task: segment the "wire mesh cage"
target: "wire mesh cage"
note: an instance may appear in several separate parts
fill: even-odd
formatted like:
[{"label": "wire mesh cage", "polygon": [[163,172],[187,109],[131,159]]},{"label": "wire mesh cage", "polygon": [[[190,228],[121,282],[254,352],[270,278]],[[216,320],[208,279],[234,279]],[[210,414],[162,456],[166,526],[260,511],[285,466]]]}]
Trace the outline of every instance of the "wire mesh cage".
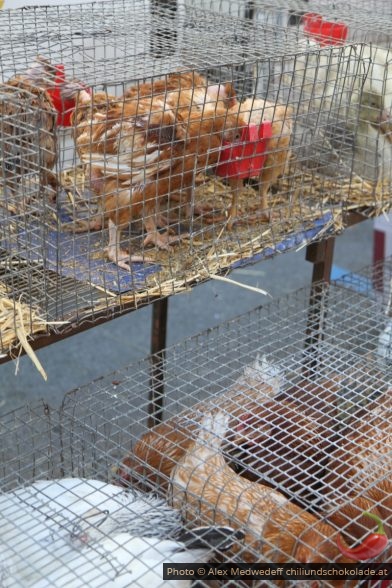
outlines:
[{"label": "wire mesh cage", "polygon": [[370,329],[367,338],[373,340],[372,347],[375,347],[375,352],[379,358],[387,364],[391,363],[392,355],[392,323],[391,319],[392,313],[392,258],[387,258],[365,268],[358,274],[349,274],[341,278],[338,283],[345,288],[361,292],[367,299],[371,300],[371,305],[380,320],[375,328]]},{"label": "wire mesh cage", "polygon": [[[246,260],[255,260],[342,229],[342,201],[347,195],[347,168],[351,169],[352,145],[340,137],[340,121],[354,128],[371,61],[363,44],[318,48],[304,40],[299,31],[181,3],[111,0],[68,6],[48,6],[1,12],[0,17],[2,36],[2,195],[1,200],[2,294],[6,308],[12,300],[14,316],[6,316],[11,346],[19,327],[29,335],[44,330],[65,333],[77,325],[115,315],[183,289]],[[331,150],[331,133],[337,139]]]},{"label": "wire mesh cage", "polygon": [[[134,586],[163,586],[161,563],[175,561],[172,549],[184,553],[184,533],[193,530],[196,539],[201,526],[205,526],[205,542],[196,555],[189,544],[186,561],[245,562],[311,563],[345,561],[336,544],[340,532],[348,544],[361,543],[374,529],[374,520],[361,514],[366,510],[381,518],[389,537],[392,522],[391,493],[391,430],[390,365],[376,358],[377,337],[365,337],[380,328],[384,317],[376,300],[342,286],[318,287],[315,303],[319,313],[309,313],[309,289],[301,290],[167,349],[152,372],[150,357],[66,395],[59,411],[37,404],[6,415],[1,419],[2,507],[2,548],[8,556],[2,570],[5,581],[12,575],[12,586],[105,586],[117,573],[118,582],[123,577]],[[215,526],[228,528],[219,548],[208,533]],[[388,549],[373,557],[379,563],[391,561]],[[135,550],[135,534],[142,537],[141,548]],[[337,585],[324,579],[319,586]],[[276,581],[263,581],[263,585],[276,586]],[[160,374],[164,379],[164,400],[162,394]],[[164,509],[175,508],[176,515]]]},{"label": "wire mesh cage", "polygon": [[[334,151],[341,140],[349,144],[351,148],[341,158],[339,149],[339,159],[345,162],[347,174],[345,185],[347,206],[352,207],[363,207],[363,213],[370,217],[390,208],[391,161],[390,130],[391,108],[391,43],[392,39],[390,26],[391,8],[389,3],[376,0],[372,2],[334,2],[330,0],[294,0],[287,2],[262,0],[234,2],[230,0],[221,0],[218,4],[212,0],[203,0],[202,5],[209,9],[218,9],[251,21],[296,29],[303,38],[316,47],[332,44],[337,45],[347,42],[363,42],[369,45],[366,50],[366,54],[372,63],[360,102],[358,124],[353,135],[354,125],[342,117],[339,124],[334,120],[335,130],[327,129],[330,152]],[[327,173],[336,173],[336,161],[332,161]]]}]

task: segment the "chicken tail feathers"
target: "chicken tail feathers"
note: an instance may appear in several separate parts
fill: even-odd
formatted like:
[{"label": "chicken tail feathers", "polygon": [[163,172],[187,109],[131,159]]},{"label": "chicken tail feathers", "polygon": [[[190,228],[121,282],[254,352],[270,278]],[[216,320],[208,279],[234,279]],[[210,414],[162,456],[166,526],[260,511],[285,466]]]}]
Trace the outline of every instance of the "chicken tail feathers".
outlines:
[{"label": "chicken tail feathers", "polygon": [[230,527],[207,527],[198,527],[188,531],[182,531],[177,539],[180,542],[184,544],[184,550],[197,549],[218,549],[222,551],[230,549],[236,541],[241,541],[245,535],[242,531],[234,529]]}]

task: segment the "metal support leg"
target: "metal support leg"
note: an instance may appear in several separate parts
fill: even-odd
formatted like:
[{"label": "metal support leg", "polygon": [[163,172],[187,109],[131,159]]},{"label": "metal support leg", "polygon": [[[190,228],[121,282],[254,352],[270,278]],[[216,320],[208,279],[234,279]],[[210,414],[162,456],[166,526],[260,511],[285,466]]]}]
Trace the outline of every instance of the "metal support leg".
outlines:
[{"label": "metal support leg", "polygon": [[163,364],[165,359],[168,307],[168,298],[164,298],[153,303],[152,308],[151,348],[151,372],[150,389],[148,413],[149,413],[148,426],[151,427],[162,421],[163,417],[164,385],[164,375]]},{"label": "metal support leg", "polygon": [[335,239],[334,237],[329,237],[329,238],[320,242],[308,245],[306,252],[306,260],[314,264],[312,279],[312,286],[316,283],[322,281],[326,283],[330,283],[331,273],[332,268]]},{"label": "metal support leg", "polygon": [[328,291],[325,286],[330,283],[335,239],[333,236],[323,241],[317,243],[313,243],[308,246],[306,252],[306,260],[313,263],[313,268],[306,333],[305,346],[304,376],[311,377],[317,365],[318,346],[324,337],[324,323],[326,315],[327,303],[326,305]]}]

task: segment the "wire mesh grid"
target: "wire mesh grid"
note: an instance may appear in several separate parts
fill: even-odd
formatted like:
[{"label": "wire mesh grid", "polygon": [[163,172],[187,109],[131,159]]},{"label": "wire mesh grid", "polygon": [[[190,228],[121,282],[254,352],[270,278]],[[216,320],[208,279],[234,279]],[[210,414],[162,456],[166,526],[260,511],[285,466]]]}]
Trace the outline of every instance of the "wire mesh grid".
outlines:
[{"label": "wire mesh grid", "polygon": [[343,3],[330,0],[291,0],[287,2],[280,0],[275,0],[271,2],[267,0],[242,0],[238,2],[231,0],[202,0],[198,4],[210,10],[220,11],[227,14],[242,18],[254,19],[258,22],[265,23],[271,26],[280,26],[284,27],[296,25],[303,23],[302,17],[308,13],[320,16],[335,24],[341,23],[346,25],[343,40],[349,39],[350,41],[370,43],[371,42],[388,49],[391,43],[390,18],[392,9],[388,1],[376,0],[372,2],[349,0]]},{"label": "wire mesh grid", "polygon": [[392,259],[389,257],[365,268],[357,274],[344,276],[337,282],[343,287],[359,291],[370,300],[375,309],[378,307],[383,321],[377,325],[376,329],[369,332],[369,337],[374,338],[377,345],[376,352],[379,358],[389,364],[392,358],[392,324],[391,320],[392,312]]},{"label": "wire mesh grid", "polygon": [[[347,175],[352,168],[353,148],[342,121],[355,130],[359,106],[371,65],[365,45],[320,48],[308,43],[299,30],[223,14],[193,5],[111,0],[68,6],[45,6],[0,13],[2,88],[2,189],[1,206],[2,288],[9,299],[32,306],[40,320],[25,322],[27,335],[45,323],[51,331],[64,332],[103,315],[109,317],[179,291],[246,260],[254,261],[342,229],[342,204],[351,185],[363,195],[363,183]],[[386,202],[373,185],[368,184],[370,203],[385,209]]]},{"label": "wire mesh grid", "polygon": [[[333,151],[337,141],[343,137],[351,146],[349,158],[351,165],[346,161],[347,171],[354,172],[351,178],[351,191],[347,189],[347,203],[365,206],[364,214],[370,216],[378,212],[370,202],[366,202],[365,193],[370,190],[366,183],[379,182],[379,188],[384,185],[380,193],[374,192],[373,197],[375,202],[389,206],[391,170],[391,150],[389,138],[389,121],[386,125],[375,112],[383,111],[381,119],[391,119],[391,75],[390,70],[391,56],[390,51],[392,39],[390,25],[391,8],[389,3],[376,0],[372,2],[334,2],[330,0],[311,0],[307,1],[295,0],[288,2],[262,0],[233,2],[232,0],[202,0],[202,5],[208,9],[219,10],[250,21],[285,28],[294,29],[316,47],[330,43],[338,45],[345,42],[370,44],[366,51],[373,64],[369,71],[369,94],[367,90],[361,96],[360,125],[356,130],[355,137],[349,130],[351,125],[342,119],[337,132],[327,132],[330,150]],[[331,161],[330,174],[336,167],[336,161]],[[370,103],[376,109],[372,112],[368,110]],[[360,185],[360,179],[365,180],[365,185]]]},{"label": "wire mesh grid", "polygon": [[[378,302],[353,290],[334,285],[329,288],[318,286],[314,306],[319,312],[309,313],[309,289],[301,290],[167,349],[163,355],[133,364],[66,395],[59,412],[39,403],[4,416],[1,420],[2,513],[9,527],[2,537],[9,564],[2,572],[6,580],[12,573],[13,585],[31,586],[41,578],[42,586],[104,586],[120,570],[142,574],[140,578],[124,576],[132,585],[145,587],[149,565],[156,573],[154,586],[162,586],[162,561],[171,562],[174,556],[164,539],[181,536],[180,530],[224,525],[243,532],[222,549],[216,549],[209,535],[205,537],[209,548],[197,554],[189,548],[186,561],[217,561],[302,562],[339,561],[336,537],[340,531],[348,543],[359,542],[374,529],[374,521],[361,514],[365,509],[381,517],[389,535],[392,523],[390,498],[391,464],[390,364],[377,357],[377,337],[369,334],[381,331],[385,317]],[[150,502],[156,494],[181,513],[182,522],[161,510],[158,514]],[[137,555],[129,539],[138,533],[146,536]],[[97,557],[106,549],[114,563],[109,571],[106,559]],[[151,519],[159,522],[149,538],[145,529]],[[152,558],[150,550],[152,539],[161,557]],[[378,562],[391,561],[387,550],[377,557]],[[23,543],[23,561],[12,533]],[[139,556],[147,567],[138,568]]]}]

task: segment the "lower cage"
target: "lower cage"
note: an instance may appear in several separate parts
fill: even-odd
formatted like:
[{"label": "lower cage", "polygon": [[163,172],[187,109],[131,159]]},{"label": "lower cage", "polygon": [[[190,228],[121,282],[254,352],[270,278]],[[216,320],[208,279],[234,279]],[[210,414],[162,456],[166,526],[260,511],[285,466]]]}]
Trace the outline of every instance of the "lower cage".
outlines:
[{"label": "lower cage", "polygon": [[[392,537],[391,473],[392,469],[392,412],[389,362],[377,354],[379,338],[386,321],[382,299],[338,285],[317,288],[309,311],[309,289],[301,290],[166,350],[164,357],[147,358],[66,395],[59,411],[41,402],[5,415],[0,422],[0,442],[2,477],[0,551],[0,585],[5,587],[158,586],[191,586],[192,579],[162,580],[163,563],[242,562],[310,564],[355,562],[337,549],[338,536],[349,546],[362,545],[362,562],[386,564],[391,560],[390,546],[380,545],[378,554],[365,549],[378,524],[365,511],[382,520],[387,537]],[[364,586],[365,580],[316,578],[312,586]],[[302,579],[254,580],[252,586],[301,585]],[[198,580],[198,586],[243,586],[242,580],[219,580]]]}]

